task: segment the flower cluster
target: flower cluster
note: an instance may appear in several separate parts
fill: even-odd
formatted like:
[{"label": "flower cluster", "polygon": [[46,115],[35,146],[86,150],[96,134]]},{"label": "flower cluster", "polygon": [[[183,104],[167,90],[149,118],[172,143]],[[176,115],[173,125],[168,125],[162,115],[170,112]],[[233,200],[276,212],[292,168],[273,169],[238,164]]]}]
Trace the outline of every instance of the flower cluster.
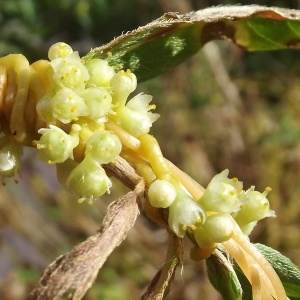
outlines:
[{"label": "flower cluster", "polygon": [[100,59],[92,59],[85,61],[80,58],[78,52],[74,52],[70,46],[64,43],[57,43],[50,47],[48,54],[50,61],[47,77],[50,83],[50,87],[46,94],[38,101],[36,109],[40,118],[47,124],[47,128],[42,128],[38,131],[41,136],[39,140],[33,142],[39,151],[39,158],[51,164],[56,164],[57,170],[62,183],[66,184],[67,188],[80,196],[80,201],[87,200],[91,201],[109,191],[111,182],[101,165],[113,162],[122,150],[122,144],[117,132],[111,132],[106,125],[109,120],[136,138],[143,134],[148,133],[153,122],[158,118],[158,114],[153,114],[150,110],[156,107],[149,104],[151,96],[138,94],[126,103],[129,95],[136,89],[137,83],[136,76],[128,70],[116,73],[113,67],[109,66],[108,61]]},{"label": "flower cluster", "polygon": [[230,239],[234,231],[234,226],[232,223],[232,217],[247,236],[256,224],[258,220],[268,217],[274,217],[275,213],[269,207],[269,203],[266,197],[270,189],[268,188],[262,193],[255,191],[253,186],[247,190],[243,190],[243,184],[235,178],[231,179],[228,178],[228,170],[225,170],[214,177],[209,184],[202,197],[196,201],[186,190],[179,185],[170,177],[155,180],[150,186],[148,192],[148,198],[153,207],[169,208],[169,215],[168,220],[170,228],[180,237],[183,237],[186,231],[193,235],[200,248],[213,248],[217,243],[221,243]]},{"label": "flower cluster", "polygon": [[[129,95],[137,88],[137,77],[129,70],[116,73],[106,60],[91,58],[84,60],[65,43],[56,43],[50,47],[48,54],[49,60],[44,76],[48,88],[37,102],[36,111],[45,127],[39,129],[40,139],[34,141],[40,158],[50,164],[56,164],[58,178],[69,189],[81,197],[80,201],[87,200],[91,201],[108,192],[112,184],[102,165],[114,162],[120,153],[132,145],[134,149],[134,156],[143,157],[153,173],[148,179],[148,199],[152,206],[158,208],[168,208],[169,213],[168,218],[169,226],[179,237],[183,237],[187,231],[193,235],[200,248],[210,248],[229,239],[232,235],[232,217],[246,235],[250,233],[256,222],[262,218],[276,215],[269,208],[269,203],[266,197],[268,190],[260,194],[252,187],[244,192],[242,183],[235,178],[228,179],[228,169],[214,177],[200,199],[192,196],[183,182],[169,170],[156,139],[147,134],[158,115],[151,112],[155,105],[149,105],[153,97],[140,93],[128,100]],[[0,176],[15,176],[19,169],[22,149],[14,140],[5,136],[0,139]],[[134,139],[134,144],[127,140]]]},{"label": "flower cluster", "polygon": [[[216,175],[208,185],[206,190],[202,193],[203,188],[164,158],[156,139],[148,133],[153,123],[160,116],[151,112],[156,106],[150,104],[152,97],[141,93],[128,100],[129,95],[137,88],[137,78],[130,70],[117,72],[109,65],[108,60],[97,59],[90,56],[83,59],[66,43],[57,43],[49,48],[48,56],[50,61],[39,61],[30,66],[27,60],[21,55],[4,57],[0,62],[5,65],[0,71],[3,81],[2,87],[6,86],[6,69],[20,77],[8,81],[7,90],[3,88],[0,94],[5,92],[15,101],[12,106],[9,120],[0,124],[0,178],[4,184],[3,177],[15,177],[19,171],[23,145],[33,144],[38,150],[40,158],[50,164],[56,164],[58,180],[69,189],[80,197],[79,202],[86,200],[90,203],[110,190],[112,183],[102,165],[114,162],[118,155],[122,155],[145,180],[147,187],[147,198],[145,208],[157,212],[157,208],[168,209],[168,226],[177,236],[183,238],[187,232],[199,247],[203,254],[201,259],[212,253],[218,243],[222,244],[240,265],[255,290],[262,290],[262,295],[268,294],[261,287],[267,277],[276,279],[268,267],[268,263],[261,258],[256,259],[256,253],[245,235],[249,235],[259,219],[275,216],[266,197],[270,188],[261,193],[251,188],[244,190],[242,182],[235,178],[228,179],[228,169]],[[279,284],[270,284],[265,290],[277,299],[284,299],[285,292]],[[36,104],[37,115],[34,119],[26,120],[25,103]],[[255,262],[260,262],[261,276],[257,271]],[[39,140],[35,140],[35,134],[39,134]],[[265,298],[257,295],[257,299]],[[24,115],[25,119],[18,116]]]}]

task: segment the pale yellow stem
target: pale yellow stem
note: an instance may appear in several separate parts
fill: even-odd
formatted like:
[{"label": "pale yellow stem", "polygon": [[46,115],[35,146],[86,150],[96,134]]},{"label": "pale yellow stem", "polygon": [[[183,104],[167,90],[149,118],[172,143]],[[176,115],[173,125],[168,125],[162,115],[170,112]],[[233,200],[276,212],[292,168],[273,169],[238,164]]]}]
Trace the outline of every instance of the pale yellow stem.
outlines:
[{"label": "pale yellow stem", "polygon": [[[234,233],[232,239],[243,251],[245,253],[250,256],[259,267],[264,274],[264,282],[267,277],[272,285],[267,287],[272,294],[275,299],[280,300],[288,299],[282,284],[277,274],[273,268],[263,255],[259,251],[254,245],[250,242],[248,237],[244,235],[244,234],[233,218],[232,219]],[[231,241],[223,243],[224,247],[226,248],[228,244],[225,244]],[[233,258],[235,258],[233,252]]]},{"label": "pale yellow stem", "polygon": [[252,293],[252,299],[255,300],[259,300],[264,299],[269,300],[273,300],[273,298],[270,292],[268,292],[267,288],[265,283],[262,279],[261,269],[254,263],[251,268],[251,273]]},{"label": "pale yellow stem", "polygon": [[4,108],[5,104],[5,94],[7,83],[7,70],[5,66],[1,65],[0,66],[0,110],[1,112]]},{"label": "pale yellow stem", "polygon": [[204,192],[205,192],[205,188],[203,187],[191,177],[180,169],[175,165],[171,162],[165,158],[164,159],[165,161],[172,174],[189,192],[196,200],[200,199]]},{"label": "pale yellow stem", "polygon": [[137,156],[133,151],[129,150],[123,150],[121,154],[122,157],[132,165],[133,165],[139,175],[143,177],[148,187],[156,178],[156,177],[149,163],[147,162],[143,159]]},{"label": "pale yellow stem", "polygon": [[170,171],[166,163],[161,151],[160,147],[156,138],[151,135],[147,134],[143,134],[139,139],[141,143],[141,147],[137,153],[145,157],[149,162],[157,178],[161,178],[165,176],[166,175],[170,175]]},{"label": "pale yellow stem", "polygon": [[252,286],[252,290],[253,300],[269,299],[273,299],[271,294],[275,294],[274,289],[270,280],[264,273],[264,272],[260,267],[254,260],[252,256],[247,253],[232,239],[222,244],[228,252],[236,261],[239,266]]},{"label": "pale yellow stem", "polygon": [[140,146],[140,142],[138,139],[131,135],[125,130],[117,124],[111,120],[109,119],[105,124],[105,128],[115,133],[119,138],[122,144],[128,148],[134,150],[138,150]]},{"label": "pale yellow stem", "polygon": [[8,104],[12,105],[11,116],[11,131],[14,135],[14,138],[21,144],[26,138],[26,126],[24,114],[25,108],[26,106],[29,87],[31,70],[29,64],[27,60],[23,55],[19,54],[10,54],[0,59],[0,64],[3,64],[7,69],[10,75],[14,76],[13,80],[8,81],[7,91],[11,90],[11,85],[15,88],[14,93],[14,97],[9,97],[9,94],[7,98],[10,103]]}]

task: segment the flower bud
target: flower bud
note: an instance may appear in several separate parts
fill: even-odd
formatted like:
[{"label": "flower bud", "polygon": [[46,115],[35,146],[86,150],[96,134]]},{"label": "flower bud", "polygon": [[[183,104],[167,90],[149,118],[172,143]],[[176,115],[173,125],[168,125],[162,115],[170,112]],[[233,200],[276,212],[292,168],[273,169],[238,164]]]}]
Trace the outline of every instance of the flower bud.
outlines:
[{"label": "flower bud", "polygon": [[107,61],[100,59],[90,59],[85,65],[89,73],[90,77],[87,84],[88,87],[96,87],[94,86],[101,87],[108,87],[113,76],[116,74],[113,67],[109,66]]},{"label": "flower bud", "polygon": [[137,79],[135,75],[129,70],[126,71],[126,72],[122,70],[112,77],[111,82],[110,80],[110,85],[113,89],[113,103],[120,107],[125,105],[127,99],[130,93],[134,91],[136,89],[137,85]]},{"label": "flower bud", "polygon": [[67,188],[74,192],[78,195],[82,197],[81,200],[92,200],[101,196],[106,192],[108,192],[112,184],[110,180],[107,176],[104,169],[94,160],[88,155],[87,155],[82,162],[77,165],[72,171],[69,176],[66,183]]},{"label": "flower bud", "polygon": [[233,229],[232,220],[231,216],[228,214],[213,214],[215,215],[208,216],[204,224],[202,225],[208,234],[211,240],[216,243],[221,243],[230,239],[233,233]]},{"label": "flower bud", "polygon": [[101,164],[106,164],[114,161],[120,153],[122,149],[122,145],[118,137],[114,134],[106,130],[100,130],[91,136],[88,140],[86,144],[86,148],[85,155],[89,155],[91,157],[96,161]]},{"label": "flower bud", "polygon": [[73,120],[75,120],[79,117],[88,115],[89,111],[85,103],[83,98],[82,98],[76,93],[71,89],[67,88],[63,88],[56,93],[52,99],[53,116],[65,124],[69,123]]},{"label": "flower bud", "polygon": [[63,42],[59,42],[54,44],[49,48],[48,53],[48,58],[51,60],[53,60],[57,58],[61,58],[65,57],[69,55],[73,52],[72,47],[67,44]]},{"label": "flower bud", "polygon": [[54,71],[53,78],[58,85],[63,88],[64,87],[72,89],[84,89],[84,88],[90,77],[88,71],[81,61],[78,52],[74,52],[69,55],[65,57],[55,59],[51,61],[51,65]]},{"label": "flower bud", "polygon": [[104,117],[110,112],[112,104],[112,98],[110,94],[106,89],[97,87],[91,87],[93,88],[88,88],[82,91],[79,95],[83,98],[88,109],[89,110],[88,117],[89,118],[96,121],[99,119]]},{"label": "flower bud", "polygon": [[224,242],[230,239],[233,233],[233,228],[231,216],[228,214],[215,214],[207,217],[206,221],[194,231],[194,236],[197,243],[201,248],[210,248],[214,246],[214,244]]},{"label": "flower bud", "polygon": [[170,206],[174,201],[176,197],[177,193],[175,186],[168,181],[167,180],[163,180],[157,179],[149,186],[148,192],[148,196],[150,204],[154,207],[161,208],[166,208]]}]

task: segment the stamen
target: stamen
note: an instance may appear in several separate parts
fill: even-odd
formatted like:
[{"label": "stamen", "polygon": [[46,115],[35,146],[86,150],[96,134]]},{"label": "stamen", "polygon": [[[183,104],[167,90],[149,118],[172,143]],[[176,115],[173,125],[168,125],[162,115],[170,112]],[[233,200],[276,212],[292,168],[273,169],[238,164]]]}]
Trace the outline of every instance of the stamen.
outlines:
[{"label": "stamen", "polygon": [[262,194],[263,196],[267,196],[267,195],[271,190],[272,192],[272,188],[270,187],[266,187],[264,192]]},{"label": "stamen", "polygon": [[85,201],[85,197],[84,199],[83,197],[79,199],[76,201],[80,204],[84,202]]}]

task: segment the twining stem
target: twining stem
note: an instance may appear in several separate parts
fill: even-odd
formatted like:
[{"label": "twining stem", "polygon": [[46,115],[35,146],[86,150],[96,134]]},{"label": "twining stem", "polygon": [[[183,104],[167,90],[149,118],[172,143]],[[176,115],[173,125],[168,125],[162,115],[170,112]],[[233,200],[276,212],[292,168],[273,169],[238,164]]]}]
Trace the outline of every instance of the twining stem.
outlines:
[{"label": "twining stem", "polygon": [[[235,260],[242,270],[248,280],[252,286],[252,292],[253,300],[270,299],[274,299],[270,296],[275,294],[275,292],[271,282],[266,276],[262,276],[263,272],[259,265],[255,263],[254,259],[242,250],[243,249],[232,239],[222,244],[228,252]],[[264,284],[262,284],[262,277],[264,277]]]},{"label": "twining stem", "polygon": [[105,124],[105,128],[115,133],[119,138],[123,145],[130,149],[134,150],[138,150],[140,146],[140,141],[136,138],[130,134],[125,130],[113,121],[109,119],[108,120]]},{"label": "twining stem", "polygon": [[[234,229],[234,233],[231,240],[223,243],[223,245],[235,260],[235,254],[238,260],[239,250],[236,248],[234,248],[234,244],[237,245],[241,249],[245,256],[250,256],[253,260],[250,264],[242,262],[238,262],[245,275],[249,278],[249,268],[251,268],[253,264],[256,264],[262,274],[263,285],[265,286],[267,283],[268,289],[276,299],[281,300],[287,299],[285,291],[281,282],[277,274],[273,268],[263,255],[259,251],[254,245],[252,245],[247,236],[245,236],[236,222],[232,219]],[[251,277],[250,275],[249,281],[252,283]],[[268,285],[268,280],[271,283]]]},{"label": "twining stem", "polygon": [[202,186],[191,177],[180,169],[175,165],[171,162],[165,158],[164,157],[165,162],[170,170],[173,176],[178,179],[181,184],[185,187],[196,200],[200,199],[203,194],[205,190],[206,189]]},{"label": "twining stem", "polygon": [[147,158],[153,170],[153,171],[157,178],[162,179],[165,175],[170,175],[170,171],[165,161],[158,142],[154,136],[147,134],[143,134],[139,139],[141,143],[141,146],[138,153]]},{"label": "twining stem", "polygon": [[[145,178],[146,183],[150,183],[156,178],[153,175],[159,178],[165,175],[171,175],[177,179],[189,192],[196,200],[200,199],[206,189],[187,174],[181,170],[175,165],[164,157],[162,153],[158,142],[154,136],[148,134],[144,134],[140,139],[141,147],[135,148],[136,144],[131,144],[126,146],[134,151],[127,150],[123,151],[123,155],[135,168],[140,175]],[[116,123],[114,123],[110,121],[108,128],[114,128],[109,126]],[[127,143],[131,143],[129,139],[126,139]],[[152,171],[148,170],[152,168]]]}]

